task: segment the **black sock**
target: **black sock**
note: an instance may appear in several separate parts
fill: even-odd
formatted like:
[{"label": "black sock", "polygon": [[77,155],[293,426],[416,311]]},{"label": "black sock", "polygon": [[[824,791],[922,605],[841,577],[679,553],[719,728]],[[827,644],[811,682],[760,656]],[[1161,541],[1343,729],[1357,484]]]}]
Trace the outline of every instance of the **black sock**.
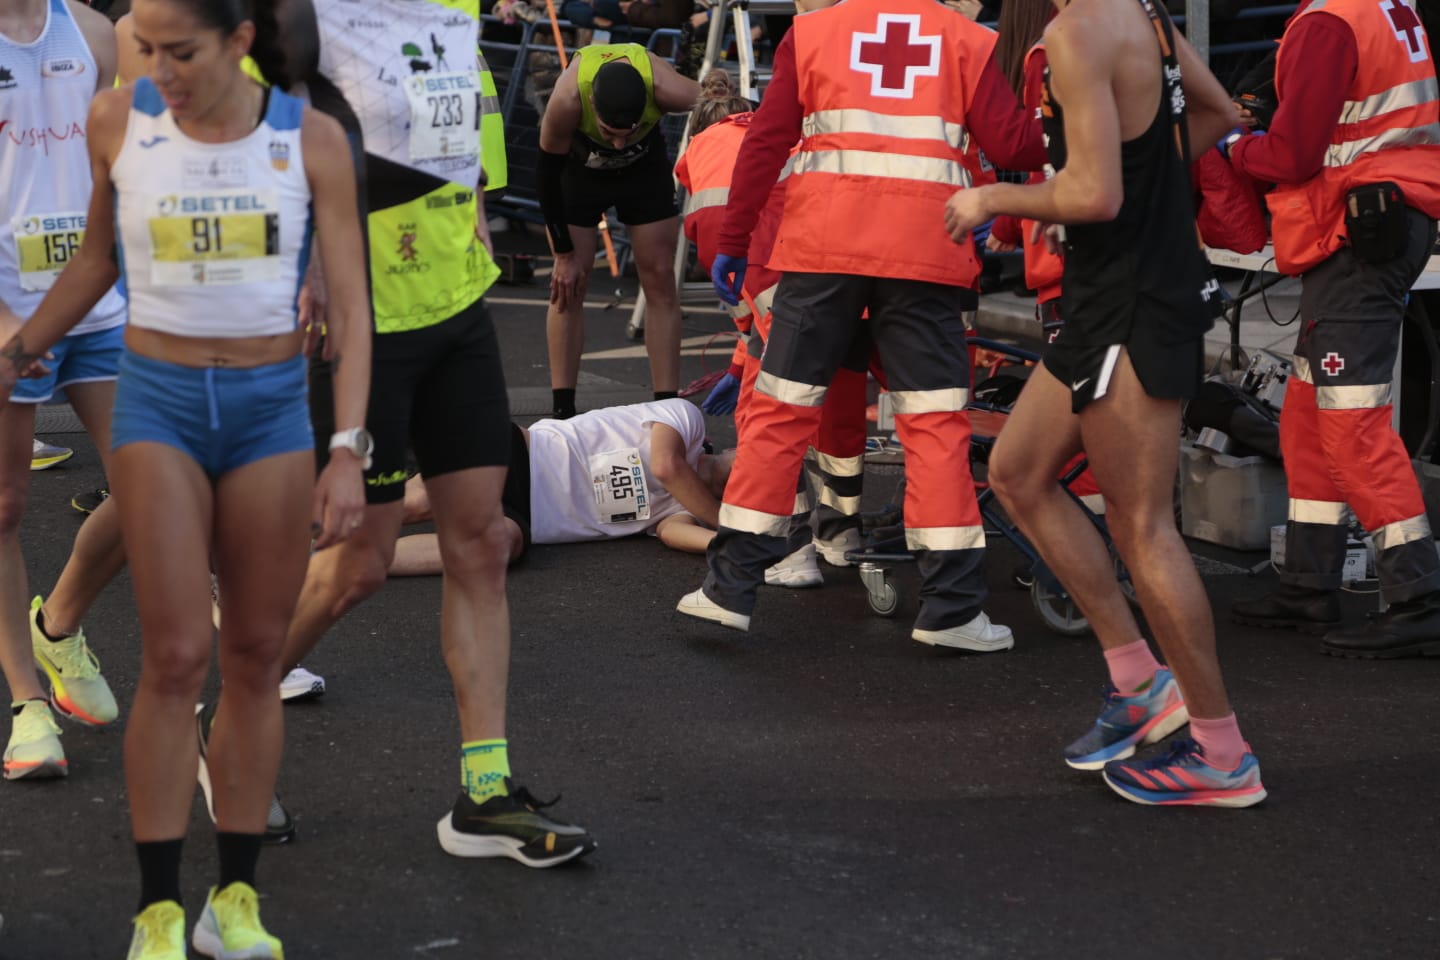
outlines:
[{"label": "black sock", "polygon": [[154,903],[170,900],[180,903],[180,869],[183,837],[174,840],[137,842],[136,848],[141,874],[141,894],[138,913]]},{"label": "black sock", "polygon": [[678,391],[671,390],[665,391],[658,390],[654,392],[654,400],[659,401],[678,397]]},{"label": "black sock", "polygon": [[43,635],[52,643],[69,639],[71,635],[65,634],[55,635],[47,628],[43,605],[37,612],[36,624]]},{"label": "black sock", "polygon": [[568,419],[576,414],[575,398],[576,390],[571,388],[569,389],[552,389],[552,400],[554,417],[558,419]]},{"label": "black sock", "polygon": [[261,849],[263,834],[216,832],[220,874],[217,890],[223,890],[232,883],[240,881],[254,888],[256,868]]}]

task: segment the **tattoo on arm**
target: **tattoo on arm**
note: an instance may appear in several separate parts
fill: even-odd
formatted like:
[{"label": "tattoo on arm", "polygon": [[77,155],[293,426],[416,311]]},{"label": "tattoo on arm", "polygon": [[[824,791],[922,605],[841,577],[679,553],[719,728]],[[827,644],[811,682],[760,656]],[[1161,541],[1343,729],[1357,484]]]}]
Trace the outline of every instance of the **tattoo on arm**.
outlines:
[{"label": "tattoo on arm", "polygon": [[0,358],[10,361],[16,373],[21,373],[32,363],[39,359],[39,354],[26,352],[21,335],[17,333],[0,350]]}]

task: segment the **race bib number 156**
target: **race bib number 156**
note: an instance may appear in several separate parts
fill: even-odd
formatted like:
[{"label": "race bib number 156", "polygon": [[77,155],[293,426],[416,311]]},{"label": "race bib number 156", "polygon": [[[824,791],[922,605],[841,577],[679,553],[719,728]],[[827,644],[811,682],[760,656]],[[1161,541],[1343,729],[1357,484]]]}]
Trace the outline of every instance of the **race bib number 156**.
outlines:
[{"label": "race bib number 156", "polygon": [[48,291],[65,266],[78,251],[85,232],[86,216],[82,213],[61,213],[57,214],[19,216],[12,221],[22,290],[35,292]]}]

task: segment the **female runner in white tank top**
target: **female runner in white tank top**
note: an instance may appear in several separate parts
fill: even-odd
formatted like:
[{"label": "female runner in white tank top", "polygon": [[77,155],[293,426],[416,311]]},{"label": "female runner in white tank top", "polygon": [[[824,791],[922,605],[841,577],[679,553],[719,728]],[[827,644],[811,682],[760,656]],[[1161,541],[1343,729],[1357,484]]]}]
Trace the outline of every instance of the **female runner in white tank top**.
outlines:
[{"label": "female runner in white tank top", "polygon": [[[130,958],[179,960],[185,956],[183,911],[179,904],[179,853],[192,805],[196,764],[195,708],[207,673],[212,632],[209,587],[211,557],[227,604],[220,636],[222,688],[208,748],[222,874],[195,924],[194,947],[207,957],[283,957],[281,945],[260,924],[253,877],[281,752],[280,653],[314,537],[319,549],[342,539],[362,521],[370,326],[354,175],[341,126],[280,91],[286,82],[270,0],[134,0],[134,28],[150,77],[96,97],[86,127],[95,185],[82,247],[25,327],[0,350],[0,401],[124,271],[131,311],[115,401],[113,478],[142,626],[142,671],[126,734],[126,776],[143,886]],[[310,249],[312,220],[327,270],[338,450],[316,482],[296,299]],[[248,51],[275,85],[269,89],[246,78],[239,64]]]}]

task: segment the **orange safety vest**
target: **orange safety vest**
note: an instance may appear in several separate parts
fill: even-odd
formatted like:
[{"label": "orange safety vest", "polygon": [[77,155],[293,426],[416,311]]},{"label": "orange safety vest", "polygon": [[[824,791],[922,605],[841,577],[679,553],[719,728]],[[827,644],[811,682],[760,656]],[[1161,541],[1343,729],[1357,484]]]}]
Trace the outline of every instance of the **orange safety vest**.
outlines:
[{"label": "orange safety vest", "polygon": [[997,35],[933,0],[851,0],[797,17],[792,28],[803,127],[771,267],[781,271],[891,277],[971,287],[980,270],[973,243],[955,244],[944,231],[944,205],[956,190],[973,186],[964,151],[970,139],[965,123],[981,75],[992,54]]},{"label": "orange safety vest", "polygon": [[[1303,184],[1278,185],[1267,195],[1276,263],[1281,272],[1295,276],[1327,259],[1345,244],[1345,194],[1357,185],[1390,181],[1401,187],[1408,205],[1432,217],[1440,216],[1440,99],[1434,64],[1423,28],[1409,0],[1326,0],[1313,4],[1291,21],[1320,11],[1341,18],[1351,28],[1357,43],[1358,67],[1345,104],[1332,132],[1321,172]],[[1306,54],[1282,38],[1278,62]],[[1276,90],[1282,100],[1286,91]]]},{"label": "orange safety vest", "polygon": [[[701,265],[708,272],[716,254],[735,163],[754,113],[745,113],[728,117],[712,125],[691,139],[676,166],[676,177],[687,192],[684,208],[684,233],[696,246]],[[744,301],[731,312],[741,332],[748,332],[753,322],[763,321],[773,297],[779,274],[765,266],[772,250],[784,202],[787,173],[782,171],[751,235],[747,258],[749,262],[744,288],[760,309],[761,317],[753,317]]]},{"label": "orange safety vest", "polygon": [[[1035,242],[1030,239],[1036,221],[1021,219],[1026,287],[1037,291],[1037,302],[1044,303],[1057,299],[1060,295],[1064,259],[1049,250],[1044,237]],[[1036,68],[1037,56],[1044,57],[1044,43],[1036,43],[1026,54],[1024,64],[1024,82],[1025,107],[1034,111],[1038,121],[1040,115],[1040,101],[1031,102],[1031,70]],[[1044,172],[1034,175],[1029,182],[1042,182],[1055,174],[1054,168],[1047,162]],[[1043,94],[1043,77],[1033,86]]]}]

